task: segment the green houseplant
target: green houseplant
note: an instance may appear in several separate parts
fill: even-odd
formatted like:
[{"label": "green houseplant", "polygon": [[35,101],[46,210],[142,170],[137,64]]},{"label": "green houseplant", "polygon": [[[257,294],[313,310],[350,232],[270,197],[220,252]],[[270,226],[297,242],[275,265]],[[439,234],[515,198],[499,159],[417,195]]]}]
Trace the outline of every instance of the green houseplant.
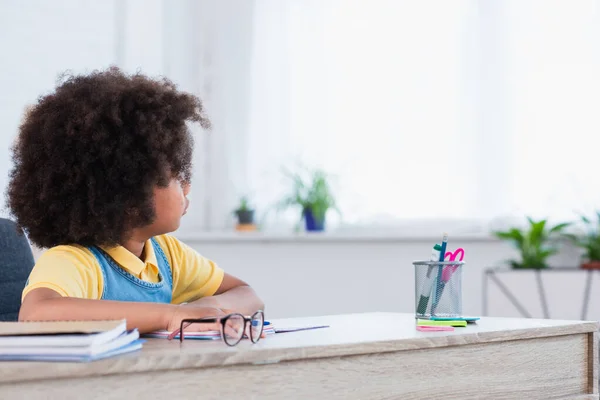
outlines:
[{"label": "green houseplant", "polygon": [[508,260],[509,264],[516,269],[543,269],[548,267],[547,261],[550,256],[558,253],[558,244],[555,239],[564,236],[564,229],[570,225],[570,223],[561,223],[548,228],[546,219],[536,221],[529,217],[527,218],[529,224],[527,228],[522,229],[514,227],[506,231],[497,231],[493,233],[498,238],[512,242],[520,253],[520,259],[514,260]]},{"label": "green houseplant", "polygon": [[585,234],[579,235],[569,235],[573,243],[584,250],[583,259],[581,264],[581,268],[586,269],[600,269],[600,211],[596,211],[596,220],[594,221],[584,216],[580,216],[581,220],[587,228]]},{"label": "green houseplant", "polygon": [[234,211],[234,213],[237,217],[239,225],[254,225],[254,209],[251,208],[247,197],[243,195],[240,199],[239,205],[237,207]]},{"label": "green houseplant", "polygon": [[330,208],[339,212],[331,187],[329,180],[329,176],[321,169],[314,170],[305,170],[306,174],[294,173],[284,170],[285,176],[291,180],[292,184],[290,193],[281,200],[278,205],[279,211],[291,207],[297,207],[300,211],[300,216],[305,222],[305,227],[307,231],[325,231],[326,215]]}]

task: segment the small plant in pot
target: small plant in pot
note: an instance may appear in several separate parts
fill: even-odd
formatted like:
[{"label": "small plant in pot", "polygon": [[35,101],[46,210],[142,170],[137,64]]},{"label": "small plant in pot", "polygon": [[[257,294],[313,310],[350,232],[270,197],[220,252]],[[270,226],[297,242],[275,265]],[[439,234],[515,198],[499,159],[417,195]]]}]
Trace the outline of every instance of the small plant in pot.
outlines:
[{"label": "small plant in pot", "polygon": [[233,211],[236,216],[238,221],[238,226],[254,226],[254,216],[255,210],[250,207],[249,204],[248,198],[244,196],[240,200],[240,202],[236,210]]},{"label": "small plant in pot", "polygon": [[580,235],[568,235],[574,244],[584,250],[583,259],[581,264],[581,268],[586,269],[600,269],[600,211],[596,211],[596,220],[594,221],[582,215],[580,218],[587,228],[586,234]]},{"label": "small plant in pot", "polygon": [[331,188],[328,175],[322,169],[317,169],[313,171],[308,171],[308,176],[304,177],[297,173],[291,173],[284,171],[287,177],[291,179],[292,183],[292,189],[290,194],[279,203],[279,209],[285,209],[291,207],[298,207],[300,211],[300,217],[304,220],[306,231],[324,231],[326,224],[326,215],[329,210],[334,210],[339,212]]},{"label": "small plant in pot", "polygon": [[559,251],[556,239],[564,237],[564,231],[571,223],[561,223],[548,228],[546,219],[536,221],[529,217],[527,217],[529,225],[526,229],[522,229],[514,227],[506,231],[497,231],[493,234],[500,239],[509,241],[513,243],[519,252],[520,259],[514,260],[508,260],[509,264],[516,269],[543,269],[548,268],[548,258]]}]

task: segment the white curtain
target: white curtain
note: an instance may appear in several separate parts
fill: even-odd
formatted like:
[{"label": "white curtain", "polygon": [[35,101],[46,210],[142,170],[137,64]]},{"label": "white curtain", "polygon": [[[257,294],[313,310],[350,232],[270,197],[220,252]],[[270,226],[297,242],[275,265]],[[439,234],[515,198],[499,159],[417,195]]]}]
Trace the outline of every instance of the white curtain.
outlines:
[{"label": "white curtain", "polygon": [[[600,186],[595,181],[600,128],[598,116],[600,74],[598,1],[494,1],[306,0],[256,0],[254,7],[248,106],[250,118],[247,128],[236,132],[243,140],[246,178],[235,194],[250,193],[260,213],[265,211],[285,190],[280,171],[281,166],[294,167],[296,161],[311,167],[322,167],[336,176],[335,185],[345,224],[355,225],[397,225],[407,221],[488,221],[498,218],[530,216],[573,219],[573,210],[589,212],[600,205]],[[287,220],[270,220],[271,228]]]},{"label": "white curtain", "polygon": [[600,4],[597,0],[555,1],[511,1],[506,3],[506,45],[510,52],[506,60],[506,79],[510,94],[506,119],[513,139],[508,145],[513,150],[513,158],[509,160],[506,177],[511,181],[511,203],[520,211],[566,218],[573,217],[573,211],[590,211],[600,207],[600,185],[598,181],[598,157],[600,145]]}]

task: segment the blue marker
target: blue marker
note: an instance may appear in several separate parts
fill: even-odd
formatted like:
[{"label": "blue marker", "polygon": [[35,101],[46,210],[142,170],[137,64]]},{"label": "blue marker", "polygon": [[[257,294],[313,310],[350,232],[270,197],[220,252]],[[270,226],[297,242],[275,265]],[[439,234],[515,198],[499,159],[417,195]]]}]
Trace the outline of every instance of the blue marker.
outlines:
[{"label": "blue marker", "polygon": [[[441,293],[440,289],[442,284],[442,279],[443,265],[438,265],[438,270],[437,281],[434,287],[434,298],[433,296],[434,301],[432,306],[431,313],[433,316],[435,313],[435,309],[440,301]],[[439,261],[444,262],[446,250],[448,238],[448,234],[444,232],[441,247]]]}]

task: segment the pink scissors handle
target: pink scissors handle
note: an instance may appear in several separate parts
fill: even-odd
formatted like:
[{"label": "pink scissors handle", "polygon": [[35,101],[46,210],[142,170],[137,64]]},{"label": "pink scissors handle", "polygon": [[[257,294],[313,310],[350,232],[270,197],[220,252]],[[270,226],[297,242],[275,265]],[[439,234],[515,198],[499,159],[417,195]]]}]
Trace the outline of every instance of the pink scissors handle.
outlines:
[{"label": "pink scissors handle", "polygon": [[[445,252],[445,259],[448,258],[448,261],[457,261],[462,262],[464,258],[464,253],[465,253],[463,248],[459,248],[452,252]],[[451,276],[456,270],[460,266],[457,265],[453,266],[448,266],[444,267],[442,274],[442,281],[447,282],[450,280]],[[459,254],[460,254],[459,260],[456,260]]]},{"label": "pink scissors handle", "polygon": [[445,254],[445,258],[448,258],[449,256],[449,261],[456,261],[457,258],[460,253],[460,259],[459,257],[458,261],[463,261],[465,252],[463,248],[459,248],[452,252],[446,252]]}]

